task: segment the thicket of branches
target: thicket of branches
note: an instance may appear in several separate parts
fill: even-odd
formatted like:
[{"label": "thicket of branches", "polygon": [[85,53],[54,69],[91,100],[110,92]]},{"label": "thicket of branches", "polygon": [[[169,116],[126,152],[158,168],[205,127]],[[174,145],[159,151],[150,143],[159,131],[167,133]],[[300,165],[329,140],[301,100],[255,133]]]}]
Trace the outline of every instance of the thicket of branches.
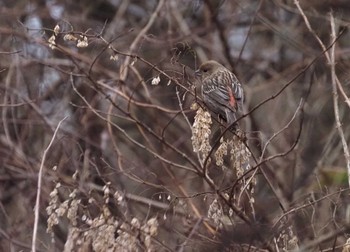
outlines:
[{"label": "thicket of branches", "polygon": [[[350,4],[346,1],[315,1],[279,0],[269,1],[155,0],[57,1],[1,1],[0,6],[0,121],[0,251],[181,251],[317,251],[350,250],[347,244],[350,214],[349,185],[350,159],[348,147],[350,136],[349,108]],[[240,130],[233,132],[207,110],[201,99],[194,72],[202,61],[215,59],[237,74],[245,90],[244,114],[239,120]]]}]

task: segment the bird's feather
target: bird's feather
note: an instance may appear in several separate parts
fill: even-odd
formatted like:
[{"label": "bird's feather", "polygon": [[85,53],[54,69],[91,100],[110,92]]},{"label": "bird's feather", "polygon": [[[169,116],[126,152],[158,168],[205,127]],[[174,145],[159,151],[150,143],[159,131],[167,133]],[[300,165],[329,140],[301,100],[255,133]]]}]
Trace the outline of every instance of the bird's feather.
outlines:
[{"label": "bird's feather", "polygon": [[207,95],[218,103],[225,106],[230,106],[230,109],[237,110],[238,102],[243,103],[243,90],[238,80],[234,74],[226,70],[222,71],[218,71],[213,75],[209,78],[203,80],[203,84],[202,89],[203,93]]}]

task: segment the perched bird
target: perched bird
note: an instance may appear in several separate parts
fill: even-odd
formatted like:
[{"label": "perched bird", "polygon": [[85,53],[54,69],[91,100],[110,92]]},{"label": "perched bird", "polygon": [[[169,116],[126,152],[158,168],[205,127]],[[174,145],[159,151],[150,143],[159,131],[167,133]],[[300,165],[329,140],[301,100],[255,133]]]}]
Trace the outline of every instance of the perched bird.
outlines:
[{"label": "perched bird", "polygon": [[[202,98],[205,104],[211,112],[218,115],[224,119],[227,123],[229,125],[236,121],[236,114],[242,112],[242,110],[244,95],[241,83],[239,81],[235,75],[221,64],[213,60],[202,63],[196,72],[196,76],[200,76],[201,81],[200,85],[201,89]],[[231,125],[235,128],[236,128],[236,125]]]}]

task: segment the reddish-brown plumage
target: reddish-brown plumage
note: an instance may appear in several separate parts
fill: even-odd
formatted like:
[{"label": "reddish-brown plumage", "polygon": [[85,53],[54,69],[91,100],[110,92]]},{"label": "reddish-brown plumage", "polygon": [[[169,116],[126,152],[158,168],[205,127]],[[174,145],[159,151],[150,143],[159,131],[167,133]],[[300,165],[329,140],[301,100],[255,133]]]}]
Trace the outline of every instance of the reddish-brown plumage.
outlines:
[{"label": "reddish-brown plumage", "polygon": [[236,76],[230,71],[218,62],[212,60],[203,63],[196,72],[201,78],[201,92],[203,100],[208,109],[215,114],[219,115],[226,120],[229,125],[236,121],[236,114],[242,112],[242,108],[244,96],[242,87]]}]

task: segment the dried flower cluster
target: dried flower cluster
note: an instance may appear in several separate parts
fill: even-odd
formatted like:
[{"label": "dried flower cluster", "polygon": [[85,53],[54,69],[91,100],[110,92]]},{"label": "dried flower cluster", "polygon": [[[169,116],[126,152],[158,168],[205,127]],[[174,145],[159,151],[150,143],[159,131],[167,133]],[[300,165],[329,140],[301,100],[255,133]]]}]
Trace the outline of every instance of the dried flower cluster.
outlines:
[{"label": "dried flower cluster", "polygon": [[57,24],[54,28],[54,33],[48,40],[49,46],[52,50],[55,49],[56,45],[56,38],[58,35],[60,31],[60,26],[58,25]]},{"label": "dried flower cluster", "polygon": [[239,180],[238,187],[235,195],[233,195],[237,205],[241,205],[242,197],[243,193],[246,197],[251,207],[251,211],[254,215],[254,205],[255,201],[254,196],[254,189],[257,182],[255,175],[248,176],[250,177],[243,176],[245,172],[249,170],[250,164],[251,152],[238,136],[234,136],[232,140],[228,141],[230,152],[230,160],[232,169],[236,172],[236,176]]},{"label": "dried flower cluster", "polygon": [[158,228],[158,222],[156,218],[152,218],[142,225],[137,218],[133,218],[130,223],[125,222],[121,223],[111,214],[107,206],[103,206],[103,211],[99,216],[92,220],[86,219],[86,223],[90,227],[83,232],[80,230],[76,230],[82,232],[75,241],[76,244],[91,243],[93,251],[154,251],[152,243],[152,238],[157,234]]},{"label": "dried flower cluster", "polygon": [[343,247],[343,248],[342,252],[350,252],[350,238],[348,238],[345,243]]},{"label": "dried flower cluster", "polygon": [[[63,38],[64,41],[71,41],[76,42],[76,46],[79,48],[84,48],[89,46],[87,45],[89,45],[87,36],[83,35],[79,35],[79,37],[77,37],[73,34],[71,33],[67,33],[69,34],[65,34]],[[48,40],[49,46],[53,51],[56,47],[56,39],[59,34],[61,30],[60,26],[58,25],[56,25],[53,31],[54,31],[54,33]]]},{"label": "dried flower cluster", "polygon": [[59,218],[65,216],[65,214],[74,227],[77,223],[77,217],[78,205],[80,204],[80,200],[76,198],[76,190],[72,190],[74,191],[69,195],[69,199],[68,199],[61,203],[59,203],[58,194],[58,190],[61,186],[61,184],[57,183],[55,187],[51,193],[50,194],[50,200],[49,205],[46,209],[46,211],[49,217],[48,216],[47,225],[47,230],[48,234],[53,232],[52,227],[59,224]]},{"label": "dried flower cluster", "polygon": [[[204,161],[207,157],[212,147],[211,146],[209,141],[210,139],[211,129],[210,129],[212,122],[211,116],[209,112],[205,111],[201,108],[198,108],[196,112],[196,116],[195,116],[193,125],[192,126],[192,136],[191,138],[194,152],[198,153],[201,161]],[[196,105],[193,105],[192,108],[195,108]]]},{"label": "dried flower cluster", "polygon": [[223,163],[224,165],[224,157],[229,154],[230,162],[230,167],[236,174],[237,178],[242,177],[245,172],[249,170],[250,164],[251,152],[240,138],[235,136],[231,139],[226,141],[222,139],[220,141],[220,145],[216,151],[215,154],[216,165],[220,166],[220,167],[224,168]]},{"label": "dried flower cluster", "polygon": [[151,84],[154,85],[158,85],[160,82],[160,76],[156,76],[158,77],[154,77],[152,80]]},{"label": "dried flower cluster", "polygon": [[215,153],[215,155],[216,165],[222,167],[224,163],[224,157],[227,155],[228,151],[228,146],[227,142],[223,140],[223,138],[220,139],[220,144],[218,148]]},{"label": "dried flower cluster", "polygon": [[[216,165],[224,169],[228,168],[236,174],[235,178],[239,179],[233,191],[232,200],[235,205],[240,206],[243,204],[243,199],[247,199],[251,207],[251,211],[254,212],[254,188],[256,184],[256,179],[254,175],[247,178],[243,176],[245,172],[249,170],[250,164],[251,152],[241,139],[235,135],[229,139],[221,138],[220,140],[220,144],[214,154]],[[194,152],[199,153],[199,159],[202,163],[207,158],[212,148],[210,144],[211,130],[212,121],[210,113],[206,112],[202,108],[198,108],[196,114],[192,128],[192,139],[191,137]],[[228,209],[227,214],[224,212],[223,207],[216,198],[210,205],[208,210],[207,217],[213,220],[217,227],[221,229],[223,225],[228,223],[225,219],[229,220],[229,223],[232,224],[232,209]],[[191,109],[196,109],[195,104]]]},{"label": "dried flower cluster", "polygon": [[299,250],[298,242],[298,238],[297,237],[294,233],[291,226],[290,226],[281,231],[278,238],[276,239],[276,243],[277,247],[282,248],[282,251],[295,251]]},{"label": "dried flower cluster", "polygon": [[230,147],[230,158],[232,162],[232,168],[236,170],[237,174],[238,177],[242,176],[244,172],[248,170],[250,166],[249,162],[251,157],[251,153],[250,151],[244,143],[236,136],[231,140],[227,142]]},{"label": "dried flower cluster", "polygon": [[[81,200],[77,198],[77,191],[73,190],[68,199],[59,204],[58,194],[58,190],[61,186],[58,182],[56,186],[50,194],[50,201],[47,210],[48,216],[47,226],[47,231],[53,235],[53,227],[59,224],[61,218],[66,216],[69,223],[69,231],[64,251],[83,251],[87,247],[92,247],[93,251],[155,251],[152,241],[152,238],[156,236],[158,232],[158,220],[154,217],[149,219],[143,223],[135,217],[129,222],[121,220],[117,217],[112,215],[107,204],[113,199],[110,199],[110,185],[108,182],[103,189],[103,196],[105,204],[102,205],[99,215],[93,219],[84,214],[80,216],[78,211]],[[123,204],[124,200],[120,192],[115,192],[114,196],[118,204]],[[89,203],[96,202],[94,198],[90,198]],[[79,227],[77,220],[80,220],[81,223]]]},{"label": "dried flower cluster", "polygon": [[[221,229],[224,227],[230,226],[234,224],[235,223],[234,218],[234,213],[232,209],[221,199],[219,198],[215,198],[211,203],[208,208],[207,217],[212,220],[216,226],[217,229]],[[226,194],[224,195],[228,200],[229,196],[230,195]]]},{"label": "dried flower cluster", "polygon": [[217,199],[213,199],[215,200],[210,204],[207,215],[208,218],[213,220],[217,227],[218,228],[222,228],[222,221],[221,221],[224,214],[223,215],[223,210],[221,205],[220,204]]}]

